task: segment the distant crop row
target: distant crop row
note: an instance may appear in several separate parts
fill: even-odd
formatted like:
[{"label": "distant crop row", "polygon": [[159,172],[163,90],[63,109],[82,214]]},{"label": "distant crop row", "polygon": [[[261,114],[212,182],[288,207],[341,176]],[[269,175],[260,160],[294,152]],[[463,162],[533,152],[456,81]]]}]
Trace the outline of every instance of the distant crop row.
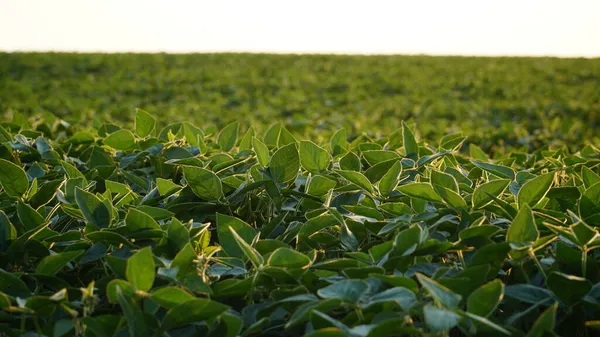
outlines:
[{"label": "distant crop row", "polygon": [[43,116],[49,121],[50,113],[69,122],[97,127],[107,121],[115,123],[132,122],[131,111],[140,107],[160,117],[162,127],[170,123],[188,121],[206,129],[210,126],[219,129],[236,120],[244,130],[251,125],[263,133],[274,122],[282,122],[293,134],[323,142],[322,136],[343,127],[352,137],[364,133],[373,138],[387,135],[401,127],[400,120],[417,123],[423,139],[436,142],[446,134],[461,131],[484,150],[499,151],[517,149],[525,145],[527,152],[547,145],[568,144],[574,152],[579,144],[600,144],[597,131],[600,107],[600,60],[536,58],[487,58],[400,56],[319,56],[226,54],[204,55],[72,54],[0,54],[0,112],[9,118],[15,111],[29,117]]},{"label": "distant crop row", "polygon": [[312,141],[298,137],[281,124],[274,124],[261,132],[236,122],[211,132],[194,123],[184,122],[160,129],[152,115],[138,109],[132,130],[109,123],[84,131],[59,121],[52,124],[18,117],[0,128],[0,334],[11,336],[297,336],[325,337],[442,336],[597,336],[600,313],[600,150],[592,145],[578,145],[575,152],[564,146],[544,147],[528,152],[496,153],[494,159],[460,133],[448,133],[434,143],[418,138],[415,125],[401,122],[398,130],[376,137],[352,134],[344,128]]}]

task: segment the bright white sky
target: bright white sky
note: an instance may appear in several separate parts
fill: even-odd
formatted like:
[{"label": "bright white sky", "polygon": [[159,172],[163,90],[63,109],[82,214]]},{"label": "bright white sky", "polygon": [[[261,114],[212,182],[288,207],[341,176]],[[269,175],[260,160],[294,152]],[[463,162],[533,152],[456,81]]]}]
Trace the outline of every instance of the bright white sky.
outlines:
[{"label": "bright white sky", "polygon": [[57,51],[215,52],[342,53],[366,53],[510,55],[600,56],[600,0],[365,0],[361,1],[343,0],[189,0],[0,0],[0,50]]}]

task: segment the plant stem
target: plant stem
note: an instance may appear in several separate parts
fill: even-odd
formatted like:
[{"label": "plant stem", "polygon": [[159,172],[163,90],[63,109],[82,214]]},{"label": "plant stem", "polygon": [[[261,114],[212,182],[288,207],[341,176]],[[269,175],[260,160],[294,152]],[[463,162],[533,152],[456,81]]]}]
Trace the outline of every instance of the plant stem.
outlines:
[{"label": "plant stem", "polygon": [[519,261],[518,266],[520,271],[523,275],[523,276],[528,284],[531,284],[531,281],[523,266],[523,262],[521,261]]},{"label": "plant stem", "polygon": [[547,276],[544,270],[542,265],[538,259],[537,258],[534,252],[530,250],[529,253],[532,259],[533,259],[537,266],[545,281],[546,279],[547,281]]},{"label": "plant stem", "polygon": [[457,255],[461,263],[463,269],[467,268],[466,267],[466,265],[462,251],[463,250],[458,250],[457,253]]},{"label": "plant stem", "polygon": [[587,266],[587,255],[588,251],[586,247],[583,247],[582,250],[581,263],[582,271],[582,275],[585,279],[586,278]]}]

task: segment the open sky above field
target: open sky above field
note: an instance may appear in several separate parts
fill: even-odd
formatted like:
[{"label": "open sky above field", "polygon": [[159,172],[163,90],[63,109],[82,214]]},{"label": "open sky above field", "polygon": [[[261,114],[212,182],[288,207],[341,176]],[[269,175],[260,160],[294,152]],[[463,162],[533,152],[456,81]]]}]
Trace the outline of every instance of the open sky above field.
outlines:
[{"label": "open sky above field", "polygon": [[369,1],[333,0],[278,1],[272,0],[187,1],[111,0],[100,1],[78,0],[0,0],[0,50],[52,51],[149,52],[264,52],[287,53],[347,53],[456,54],[463,55],[600,56],[600,19],[600,0],[504,0],[498,1],[456,0],[396,1],[374,0]]}]

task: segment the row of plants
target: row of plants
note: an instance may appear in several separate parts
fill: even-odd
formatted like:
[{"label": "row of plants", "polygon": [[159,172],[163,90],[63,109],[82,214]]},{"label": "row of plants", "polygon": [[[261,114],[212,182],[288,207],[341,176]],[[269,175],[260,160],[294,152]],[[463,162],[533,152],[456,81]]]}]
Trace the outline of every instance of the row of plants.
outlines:
[{"label": "row of plants", "polygon": [[382,137],[352,136],[343,128],[318,143],[299,138],[279,122],[260,134],[252,128],[242,133],[237,122],[210,133],[188,122],[173,124],[159,131],[154,116],[137,109],[133,131],[108,123],[93,131],[80,131],[59,120],[52,124],[34,120],[26,130],[17,119],[0,127],[0,333],[9,336],[358,336],[592,336],[598,333],[600,310],[600,233],[600,150],[589,144],[572,153],[565,147],[542,147],[530,152],[513,152],[492,158],[460,133],[449,134],[432,144],[416,138],[414,125],[402,124],[399,130]]}]

